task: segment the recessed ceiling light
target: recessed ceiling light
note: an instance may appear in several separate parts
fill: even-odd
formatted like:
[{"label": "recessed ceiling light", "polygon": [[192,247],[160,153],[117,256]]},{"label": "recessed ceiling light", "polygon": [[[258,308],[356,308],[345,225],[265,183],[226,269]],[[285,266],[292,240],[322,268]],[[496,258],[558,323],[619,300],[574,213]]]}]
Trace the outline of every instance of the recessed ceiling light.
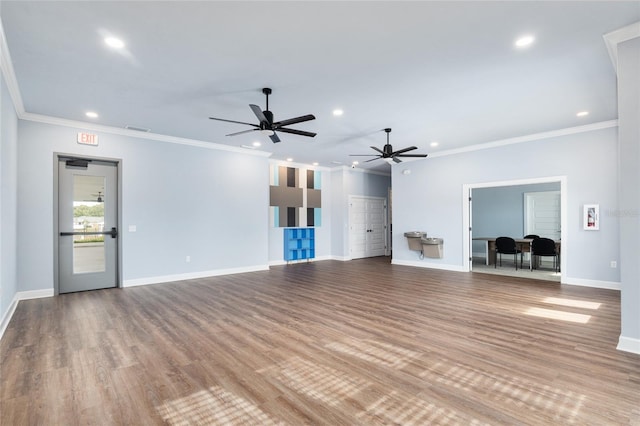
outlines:
[{"label": "recessed ceiling light", "polygon": [[590,113],[587,111],[581,111],[576,114],[577,117],[583,117],[588,115]]},{"label": "recessed ceiling light", "polygon": [[320,164],[317,162],[313,162],[312,164],[313,166],[317,166]]},{"label": "recessed ceiling light", "polygon": [[333,115],[336,116],[342,116],[344,112],[342,109],[334,109],[333,111]]},{"label": "recessed ceiling light", "polygon": [[255,147],[257,147],[261,146],[261,142],[257,141],[255,141],[251,144]]},{"label": "recessed ceiling light", "polygon": [[352,163],[353,165],[357,165],[360,163],[357,161],[353,161]]},{"label": "recessed ceiling light", "polygon": [[122,49],[125,45],[123,41],[117,38],[113,37],[106,37],[104,40],[106,44],[110,47],[117,49]]},{"label": "recessed ceiling light", "polygon": [[289,162],[293,161],[293,158],[290,158],[290,157],[285,160]]},{"label": "recessed ceiling light", "polygon": [[439,142],[435,141],[434,141],[430,143],[430,146],[433,147],[437,147],[439,144]]},{"label": "recessed ceiling light", "polygon": [[98,116],[98,114],[97,113],[92,111],[87,111],[85,115],[90,118],[97,118]]},{"label": "recessed ceiling light", "polygon": [[515,41],[515,46],[520,48],[529,46],[530,45],[535,41],[535,37],[531,35],[526,35],[519,38]]}]

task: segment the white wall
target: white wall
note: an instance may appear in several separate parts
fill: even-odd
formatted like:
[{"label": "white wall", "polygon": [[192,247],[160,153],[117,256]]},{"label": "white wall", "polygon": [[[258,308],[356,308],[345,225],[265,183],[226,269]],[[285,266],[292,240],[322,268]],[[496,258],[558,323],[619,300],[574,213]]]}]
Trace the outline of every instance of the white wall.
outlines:
[{"label": "white wall", "polygon": [[[456,154],[429,158],[411,163],[411,174],[403,175],[398,167],[394,167],[392,172],[394,229],[393,236],[393,262],[437,267],[462,271],[468,263],[463,257],[463,211],[469,207],[462,197],[463,185],[524,179],[566,176],[567,188],[567,229],[563,231],[562,250],[566,268],[563,272],[563,281],[577,284],[614,286],[619,285],[619,270],[610,268],[610,260],[619,260],[618,237],[618,218],[605,212],[617,209],[617,127],[610,128]],[[403,232],[424,229],[430,236],[444,238],[444,258],[419,260],[416,253],[408,249]],[[600,203],[601,218],[600,231],[583,231],[582,226],[582,206],[586,203]]]},{"label": "white wall", "polygon": [[[122,159],[122,221],[120,225],[122,252],[122,277],[125,285],[143,284],[177,279],[268,268],[268,161],[265,157],[98,132],[99,146],[95,147],[76,144],[77,128],[20,120],[18,130],[18,192],[20,196],[18,203],[18,273],[21,291],[54,288],[53,185],[54,153],[61,153]],[[128,232],[129,225],[136,225],[137,232]],[[191,263],[186,263],[186,256],[191,256]]]},{"label": "white wall", "polygon": [[16,228],[17,216],[17,116],[2,74],[0,73],[0,215],[0,337],[2,333],[3,320],[7,314],[18,290],[17,285],[17,260],[16,256],[17,238]]},{"label": "white wall", "polygon": [[621,332],[619,348],[640,354],[640,264],[637,259],[640,252],[640,242],[637,238],[640,234],[640,170],[640,81],[640,36],[631,40],[621,43],[618,47],[618,104],[620,131],[619,137],[620,204],[616,214],[620,221],[621,283]]}]

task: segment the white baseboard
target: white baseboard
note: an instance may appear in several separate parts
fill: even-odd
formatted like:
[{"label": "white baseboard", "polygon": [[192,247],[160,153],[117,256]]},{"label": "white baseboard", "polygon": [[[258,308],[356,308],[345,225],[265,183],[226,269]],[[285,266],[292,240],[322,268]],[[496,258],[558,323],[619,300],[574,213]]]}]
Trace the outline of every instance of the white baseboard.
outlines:
[{"label": "white baseboard", "polygon": [[278,260],[269,262],[269,266],[280,266],[289,264],[302,263],[314,262],[327,260],[331,260],[334,258],[331,256],[319,256],[321,257],[316,257],[309,259],[303,259],[292,261]]},{"label": "white baseboard", "polygon": [[414,261],[400,260],[392,259],[391,263],[393,264],[407,266],[411,266],[423,268],[435,269],[451,271],[460,272],[467,272],[462,266],[458,265],[445,264],[430,262],[425,260],[421,261]]},{"label": "white baseboard", "polygon": [[597,280],[592,280],[586,279],[561,276],[561,284],[566,284],[579,286],[599,288],[616,290],[620,291],[621,287],[620,283],[616,282]]},{"label": "white baseboard", "polygon": [[7,311],[0,322],[0,340],[5,332],[12,317],[15,312],[19,301],[40,298],[51,297],[55,294],[53,289],[44,289],[42,290],[34,290],[21,292],[17,292],[14,297]]},{"label": "white baseboard", "polygon": [[640,354],[640,339],[625,337],[620,335],[618,344],[617,349],[623,351],[638,354]]},{"label": "white baseboard", "polygon": [[234,274],[261,271],[269,270],[269,265],[256,265],[256,266],[215,270],[190,273],[168,275],[126,280],[123,280],[122,287],[132,287],[136,286],[158,284],[162,283],[195,279]]}]

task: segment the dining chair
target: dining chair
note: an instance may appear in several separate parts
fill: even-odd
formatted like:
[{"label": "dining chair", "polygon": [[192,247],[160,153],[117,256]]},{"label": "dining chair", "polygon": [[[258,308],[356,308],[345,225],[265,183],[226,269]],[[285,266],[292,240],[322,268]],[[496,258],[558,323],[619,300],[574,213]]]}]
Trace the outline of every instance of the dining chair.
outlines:
[{"label": "dining chair", "polygon": [[522,266],[522,251],[516,247],[516,243],[514,239],[510,237],[498,237],[495,242],[496,246],[496,261],[494,264],[494,268],[497,267],[498,254],[500,258],[500,266],[502,266],[502,254],[514,254],[514,261],[516,270],[518,269],[517,260],[517,255],[520,254],[521,268]]},{"label": "dining chair", "polygon": [[547,238],[537,238],[532,241],[532,261],[535,257],[535,260],[533,264],[537,267],[541,256],[552,256],[554,261],[553,266],[555,271],[558,272],[559,270],[559,254],[556,248],[556,244],[554,240]]}]

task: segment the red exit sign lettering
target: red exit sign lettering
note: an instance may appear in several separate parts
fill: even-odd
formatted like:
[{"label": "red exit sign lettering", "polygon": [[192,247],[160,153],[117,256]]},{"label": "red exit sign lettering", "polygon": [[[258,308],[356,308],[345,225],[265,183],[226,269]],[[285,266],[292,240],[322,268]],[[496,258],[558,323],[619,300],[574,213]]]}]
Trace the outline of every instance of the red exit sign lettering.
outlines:
[{"label": "red exit sign lettering", "polygon": [[90,145],[97,146],[98,144],[98,136],[95,134],[88,133],[82,132],[78,132],[77,137],[77,142],[80,144]]}]

